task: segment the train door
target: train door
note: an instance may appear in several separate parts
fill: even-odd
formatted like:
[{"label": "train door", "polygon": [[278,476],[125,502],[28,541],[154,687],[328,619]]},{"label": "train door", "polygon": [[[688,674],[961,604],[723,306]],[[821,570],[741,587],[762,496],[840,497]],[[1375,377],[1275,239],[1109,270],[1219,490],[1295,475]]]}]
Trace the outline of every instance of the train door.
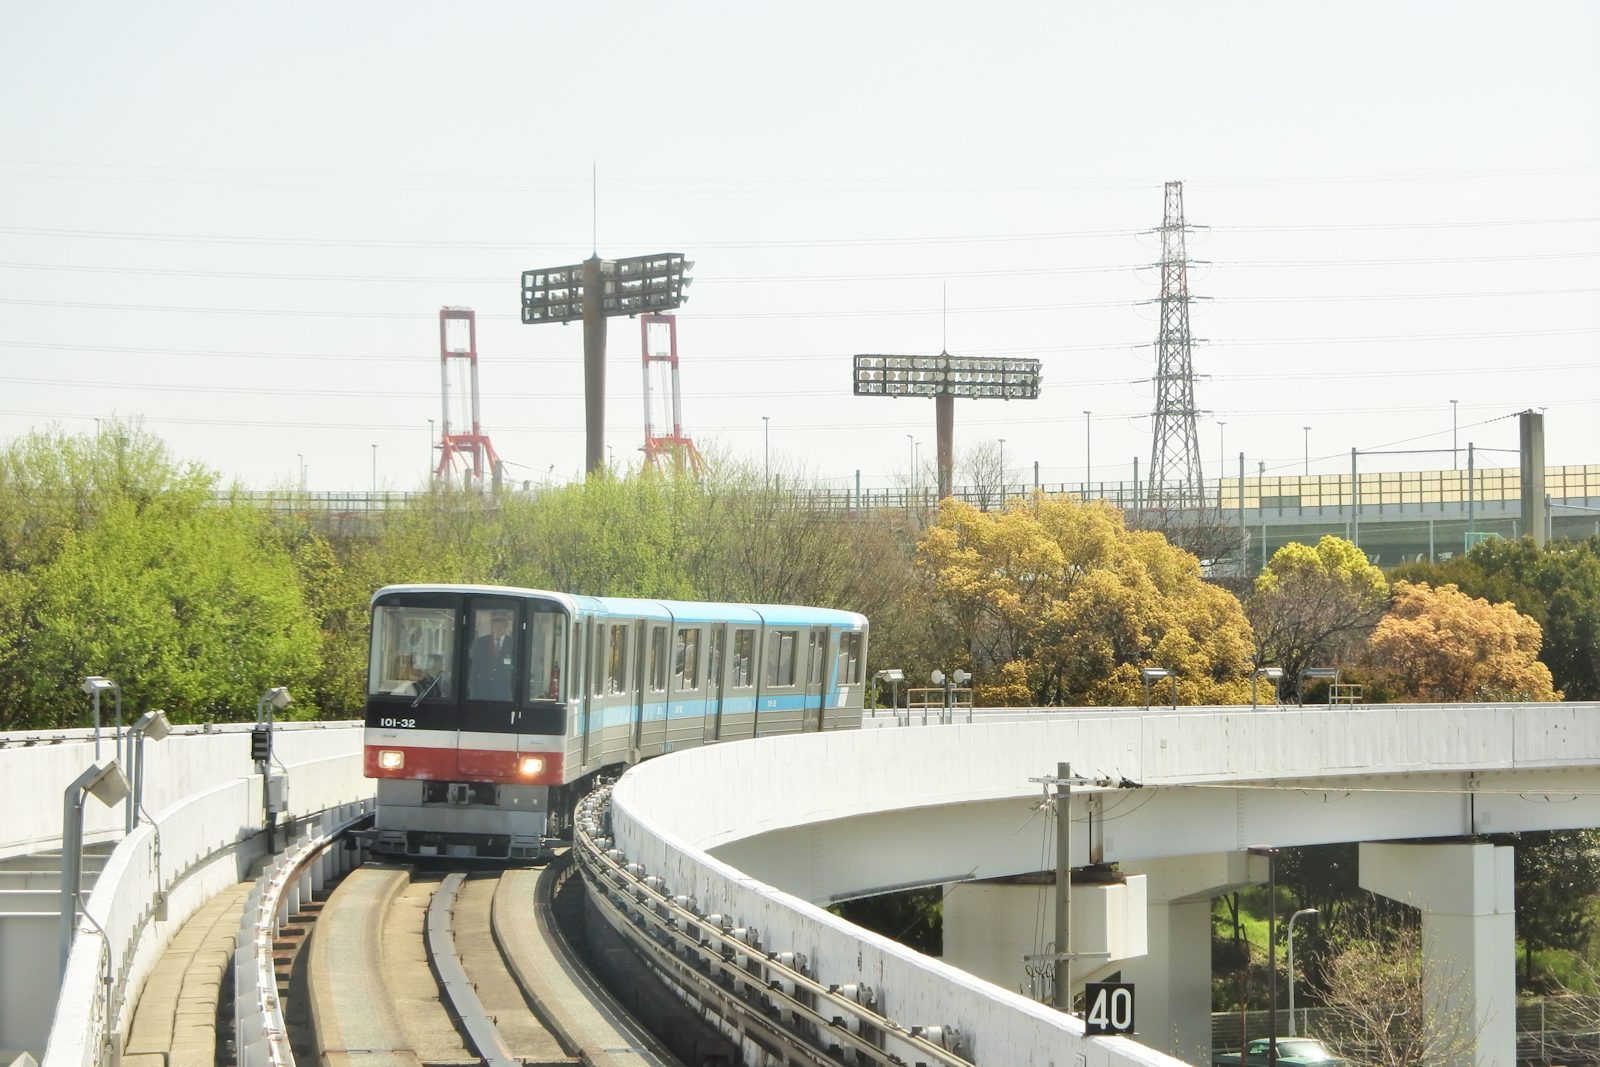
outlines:
[{"label": "train door", "polygon": [[596,686],[593,681],[600,677],[597,665],[600,659],[604,628],[603,617],[595,615],[575,626],[573,668],[570,688],[572,712],[580,717],[576,725],[580,735],[580,766],[587,768],[593,753],[596,717],[599,711],[595,698]]},{"label": "train door", "polygon": [[634,663],[634,683],[629,690],[630,724],[629,756],[630,762],[637,762],[641,757],[644,712],[647,689],[647,682],[645,666],[647,661],[647,623],[642,619],[630,626],[636,633]]},{"label": "train door", "polygon": [[830,631],[825,627],[813,627],[810,631],[804,681],[804,697],[802,703],[802,732],[820,731],[824,727],[826,696],[826,665],[828,656]]},{"label": "train door", "polygon": [[705,674],[706,696],[703,725],[703,743],[711,743],[720,740],[722,725],[723,672],[725,668],[727,627],[724,623],[709,627],[709,648]]},{"label": "train door", "polygon": [[520,730],[518,706],[515,702],[520,624],[517,601],[504,598],[472,597],[469,601],[467,615],[465,688],[456,738],[458,769],[462,777],[504,775],[515,765]]}]

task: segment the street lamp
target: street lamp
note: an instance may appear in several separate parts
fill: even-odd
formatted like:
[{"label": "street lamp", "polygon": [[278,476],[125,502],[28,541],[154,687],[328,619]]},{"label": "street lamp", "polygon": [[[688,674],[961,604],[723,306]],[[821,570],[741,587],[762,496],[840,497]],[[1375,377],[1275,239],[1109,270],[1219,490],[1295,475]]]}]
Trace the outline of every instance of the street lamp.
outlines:
[{"label": "street lamp", "polygon": [[999,463],[1003,496],[1003,488],[1006,481],[1005,450],[1006,438],[998,438],[999,452]]},{"label": "street lamp", "polygon": [[[60,893],[59,953],[60,972],[64,976],[77,921],[77,914],[81,901],[84,792],[90,793],[108,807],[123,801],[129,794],[129,783],[114,759],[103,768],[93,764],[66,788],[63,797],[62,879]],[[109,994],[109,949],[106,980]]]},{"label": "street lamp", "polygon": [[908,481],[908,502],[911,495],[915,493],[916,473],[916,452],[914,434],[907,433],[905,435],[911,446],[911,464],[910,473]]},{"label": "street lamp", "polygon": [[882,669],[873,674],[873,685],[872,704],[875,715],[878,689],[880,682],[889,682],[892,688],[891,710],[898,710],[898,690],[905,677],[902,669]]},{"label": "street lamp", "polygon": [[1458,469],[1459,458],[1458,453],[1458,399],[1452,399],[1448,402],[1452,405],[1452,470]]},{"label": "street lamp", "polygon": [[1308,425],[1303,427],[1304,433],[1304,473],[1309,476],[1309,434],[1311,427]]},{"label": "street lamp", "polygon": [[303,453],[297,453],[298,468],[299,472],[298,485],[300,492],[304,493],[305,487],[305,470],[306,470]]},{"label": "street lamp", "polygon": [[1287,942],[1288,1002],[1288,1036],[1292,1037],[1296,1036],[1294,999],[1295,995],[1294,972],[1294,930],[1295,922],[1302,917],[1314,917],[1318,915],[1318,910],[1314,908],[1304,908],[1293,913],[1288,923]]},{"label": "street lamp", "polygon": [[1252,674],[1252,708],[1257,707],[1257,683],[1261,678],[1265,678],[1273,682],[1275,704],[1281,705],[1281,681],[1285,674],[1281,667],[1259,667]]},{"label": "street lamp", "polygon": [[108,690],[113,692],[115,701],[116,745],[116,758],[121,759],[121,724],[120,687],[109,679],[99,676],[87,676],[80,685],[81,691],[92,696],[95,734],[95,756],[98,760],[100,753],[100,727],[101,723],[100,706],[101,692]]},{"label": "street lamp", "polygon": [[1085,485],[1086,489],[1092,478],[1092,446],[1090,417],[1092,412],[1084,409],[1086,442],[1085,465]]},{"label": "street lamp", "polygon": [[142,795],[144,780],[143,742],[147,738],[159,742],[171,733],[171,725],[163,710],[153,710],[145,713],[129,727],[130,763],[132,770],[132,800],[126,810],[125,831],[131,834],[137,824],[139,812],[142,808]]},{"label": "street lamp", "polygon": [[1226,420],[1217,420],[1219,432],[1219,461],[1218,474],[1219,480],[1218,507],[1221,507],[1222,480],[1226,469],[1225,434]]},{"label": "street lamp", "polygon": [[[1248,854],[1266,857],[1268,864],[1268,915],[1267,938],[1269,950],[1268,985],[1268,1065],[1276,1065],[1278,1061],[1276,1036],[1277,1032],[1277,992],[1275,947],[1276,909],[1276,857],[1278,849],[1274,847],[1252,846],[1247,849]],[[1241,1034],[1242,1042],[1245,1035]]]},{"label": "street lamp", "polygon": [[1144,688],[1145,708],[1149,709],[1151,705],[1151,682],[1170,678],[1172,707],[1176,709],[1176,679],[1169,670],[1161,668],[1141,668],[1140,673]]},{"label": "street lamp", "polygon": [[771,483],[770,474],[770,417],[763,414],[764,454],[765,485],[769,488]]}]

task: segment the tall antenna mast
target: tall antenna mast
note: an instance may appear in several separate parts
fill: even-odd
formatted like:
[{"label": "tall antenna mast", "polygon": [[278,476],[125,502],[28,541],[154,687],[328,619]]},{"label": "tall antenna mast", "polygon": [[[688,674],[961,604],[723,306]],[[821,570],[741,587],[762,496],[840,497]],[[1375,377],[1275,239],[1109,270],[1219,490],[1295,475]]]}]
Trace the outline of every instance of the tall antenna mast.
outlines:
[{"label": "tall antenna mast", "polygon": [[1166,182],[1164,218],[1160,231],[1162,244],[1160,310],[1160,331],[1158,336],[1153,448],[1149,474],[1149,499],[1158,506],[1203,506],[1203,473],[1199,451],[1190,329],[1185,232],[1181,181]]}]

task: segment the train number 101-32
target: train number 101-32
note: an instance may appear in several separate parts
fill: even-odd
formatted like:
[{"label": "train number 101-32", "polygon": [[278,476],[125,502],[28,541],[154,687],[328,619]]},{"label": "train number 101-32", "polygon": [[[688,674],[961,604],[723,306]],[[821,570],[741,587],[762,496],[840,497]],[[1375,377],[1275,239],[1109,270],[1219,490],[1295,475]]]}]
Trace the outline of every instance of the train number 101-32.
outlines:
[{"label": "train number 101-32", "polygon": [[378,725],[384,728],[415,728],[417,721],[413,718],[386,718],[379,718]]}]

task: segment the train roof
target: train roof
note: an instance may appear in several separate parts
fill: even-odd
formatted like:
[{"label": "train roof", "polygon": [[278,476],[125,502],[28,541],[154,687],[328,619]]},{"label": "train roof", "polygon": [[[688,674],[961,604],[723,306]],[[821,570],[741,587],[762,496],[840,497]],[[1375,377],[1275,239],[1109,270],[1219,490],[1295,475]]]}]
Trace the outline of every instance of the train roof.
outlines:
[{"label": "train roof", "polygon": [[794,605],[687,601],[641,598],[580,596],[545,590],[493,585],[461,584],[407,584],[386,586],[374,593],[373,600],[392,593],[462,593],[519,597],[537,596],[557,600],[570,610],[643,618],[671,619],[681,622],[747,621],[801,625],[826,625],[865,628],[868,620],[862,614],[843,610]]}]

